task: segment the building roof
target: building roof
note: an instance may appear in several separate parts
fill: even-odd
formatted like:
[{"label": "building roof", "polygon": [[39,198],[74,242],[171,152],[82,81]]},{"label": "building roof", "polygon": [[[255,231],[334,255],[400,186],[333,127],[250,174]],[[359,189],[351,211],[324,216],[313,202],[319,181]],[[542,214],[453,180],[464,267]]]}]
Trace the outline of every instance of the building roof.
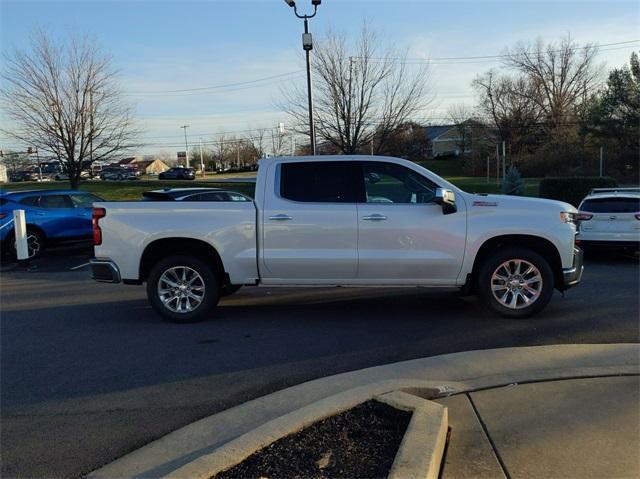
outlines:
[{"label": "building roof", "polygon": [[443,134],[452,129],[456,125],[433,125],[424,127],[426,137],[430,140],[434,140]]}]

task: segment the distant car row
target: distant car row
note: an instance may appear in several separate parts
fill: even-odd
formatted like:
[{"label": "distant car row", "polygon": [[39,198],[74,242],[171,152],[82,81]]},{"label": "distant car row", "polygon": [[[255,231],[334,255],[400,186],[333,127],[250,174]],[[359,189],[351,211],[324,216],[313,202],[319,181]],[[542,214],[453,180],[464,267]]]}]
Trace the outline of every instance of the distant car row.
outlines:
[{"label": "distant car row", "polygon": [[[65,173],[60,172],[54,173],[44,173],[34,170],[26,170],[22,171],[16,171],[11,174],[9,178],[10,182],[52,181],[62,181],[69,180],[69,176]],[[98,177],[104,181],[117,181],[138,180],[141,175],[139,170],[132,169],[119,166],[110,166],[104,168],[98,172],[93,177]],[[196,177],[194,168],[174,167],[158,175],[158,179],[163,180],[194,180]],[[81,178],[88,179],[92,177],[92,173],[86,170],[81,172]]]}]

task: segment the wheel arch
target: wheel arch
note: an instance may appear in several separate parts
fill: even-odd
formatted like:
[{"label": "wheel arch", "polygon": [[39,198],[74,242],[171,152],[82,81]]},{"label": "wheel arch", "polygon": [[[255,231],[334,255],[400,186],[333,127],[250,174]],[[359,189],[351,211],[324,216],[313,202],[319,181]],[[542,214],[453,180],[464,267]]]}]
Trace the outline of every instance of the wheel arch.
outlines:
[{"label": "wheel arch", "polygon": [[478,276],[480,269],[486,260],[495,252],[502,248],[511,247],[527,248],[539,254],[548,261],[553,272],[554,280],[554,287],[563,284],[563,274],[561,258],[560,254],[556,246],[552,242],[545,238],[533,235],[523,235],[514,234],[510,235],[503,235],[491,238],[485,241],[479,249],[474,260],[471,276],[467,282],[470,289],[475,288],[475,280]]},{"label": "wheel arch", "polygon": [[213,270],[217,280],[222,284],[226,281],[226,276],[224,266],[221,258],[217,250],[209,243],[199,239],[177,237],[179,238],[168,238],[158,239],[148,244],[145,248],[141,257],[139,269],[139,281],[146,281],[154,264],[161,259],[172,255],[183,254],[199,258],[213,266]]}]

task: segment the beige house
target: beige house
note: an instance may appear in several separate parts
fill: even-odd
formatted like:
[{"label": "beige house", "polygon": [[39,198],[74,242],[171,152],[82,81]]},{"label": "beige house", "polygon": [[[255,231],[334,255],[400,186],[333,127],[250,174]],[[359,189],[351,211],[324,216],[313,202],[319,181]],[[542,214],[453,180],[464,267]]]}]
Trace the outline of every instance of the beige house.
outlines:
[{"label": "beige house", "polygon": [[447,125],[429,126],[425,127],[425,133],[429,141],[429,147],[427,153],[429,157],[434,158],[445,156],[453,156],[468,155],[472,153],[472,146],[474,142],[492,140],[492,136],[485,126],[475,120],[469,119],[459,125]]},{"label": "beige house", "polygon": [[139,171],[145,174],[150,175],[156,175],[170,169],[170,167],[161,160],[155,159],[156,160],[136,161],[135,164]]},{"label": "beige house", "polygon": [[436,126],[429,126],[425,127],[425,133],[430,141],[430,145],[428,151],[428,156],[434,158],[453,155],[458,156],[460,153],[460,135],[455,125],[440,125]]}]

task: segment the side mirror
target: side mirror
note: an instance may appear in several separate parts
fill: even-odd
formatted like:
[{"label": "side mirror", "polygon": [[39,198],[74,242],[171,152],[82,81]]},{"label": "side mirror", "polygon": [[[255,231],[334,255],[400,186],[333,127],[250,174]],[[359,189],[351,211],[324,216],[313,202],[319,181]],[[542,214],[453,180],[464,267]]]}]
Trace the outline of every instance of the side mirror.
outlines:
[{"label": "side mirror", "polygon": [[457,210],[455,197],[455,193],[451,190],[442,188],[437,188],[435,193],[434,202],[442,206],[443,214],[448,214],[455,213]]}]

